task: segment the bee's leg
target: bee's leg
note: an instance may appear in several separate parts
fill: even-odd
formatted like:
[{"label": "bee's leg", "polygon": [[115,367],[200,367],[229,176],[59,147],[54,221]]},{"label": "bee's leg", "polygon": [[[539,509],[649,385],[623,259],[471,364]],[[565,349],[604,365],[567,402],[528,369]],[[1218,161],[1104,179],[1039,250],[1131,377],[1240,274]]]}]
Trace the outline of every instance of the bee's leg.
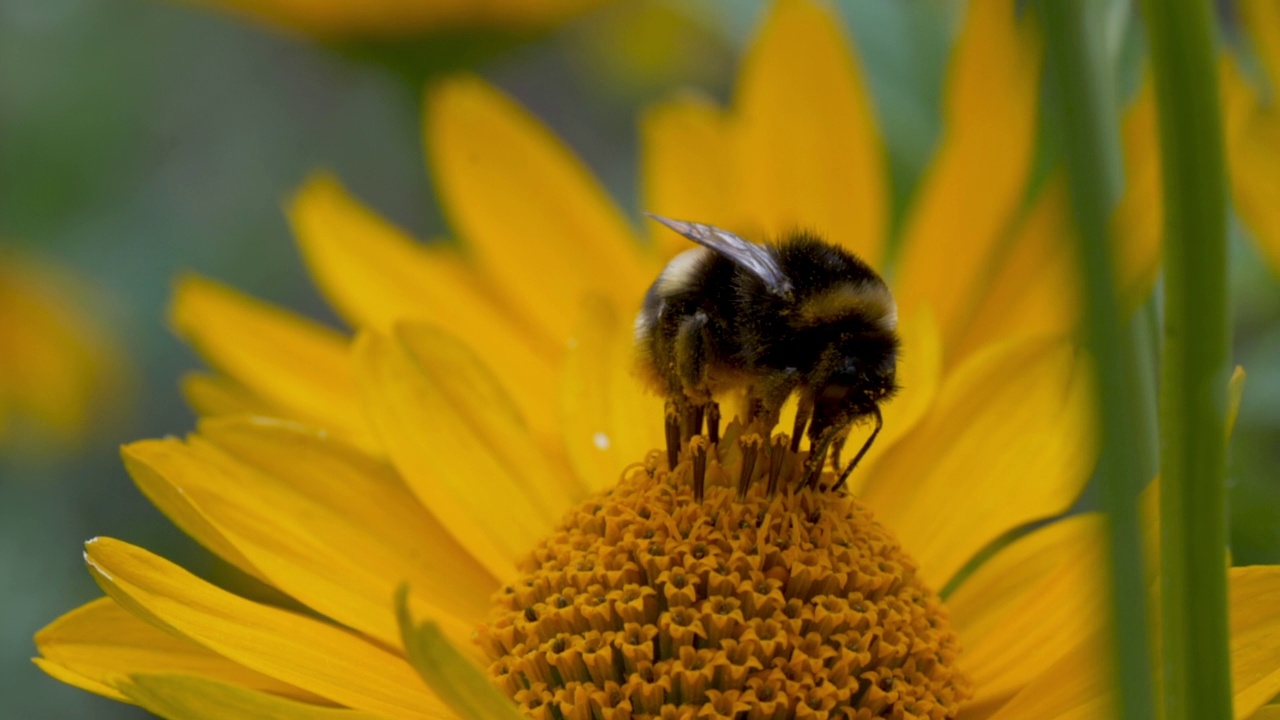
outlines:
[{"label": "bee's leg", "polygon": [[762,443],[761,439],[758,435],[747,434],[739,437],[738,441],[742,451],[742,461],[738,486],[738,501],[745,500],[749,489]]},{"label": "bee's leg", "polygon": [[693,491],[695,501],[700,502],[704,499],[705,491],[706,464],[708,451],[707,441],[701,437],[692,439],[689,446],[693,465]]},{"label": "bee's leg", "polygon": [[753,386],[748,392],[746,413],[747,411],[746,423],[749,425],[754,422],[764,413],[764,403],[762,398],[755,393],[755,389]]},{"label": "bee's leg", "polygon": [[801,440],[806,426],[812,414],[813,408],[813,399],[806,394],[802,393],[800,399],[795,421],[790,447],[791,452],[795,453],[799,451]]},{"label": "bee's leg", "polygon": [[838,490],[843,487],[847,479],[853,470],[868,451],[872,445],[883,425],[883,420],[878,407],[873,410],[873,414],[875,421],[875,426],[872,433],[864,443],[862,447],[847,467],[841,472],[838,480],[831,490]]},{"label": "bee's leg", "polygon": [[688,440],[701,434],[705,408],[705,403],[694,400],[687,405],[685,412],[685,421],[683,427],[683,439]]},{"label": "bee's leg", "polygon": [[673,471],[678,463],[681,446],[680,420],[682,415],[680,405],[677,401],[669,399],[665,405],[665,435],[669,470]]},{"label": "bee's leg", "polygon": [[720,422],[721,420],[719,404],[712,399],[705,404],[705,413],[708,438],[711,444],[718,445],[719,441]]},{"label": "bee's leg", "polygon": [[804,471],[800,487],[816,488],[830,447],[839,432],[839,427],[827,426],[817,438],[811,438],[811,452],[804,465]]},{"label": "bee's leg", "polygon": [[710,349],[708,331],[709,319],[705,312],[699,311],[684,318],[676,334],[674,345],[675,373],[684,387],[690,391],[692,403],[686,409],[685,425],[682,440],[686,440],[700,434],[703,417],[703,406],[710,397],[700,398],[707,386],[707,371]]},{"label": "bee's leg", "polygon": [[838,435],[833,442],[831,453],[831,465],[834,473],[839,474],[841,470],[841,458],[843,449],[848,439],[849,432],[843,432]]},{"label": "bee's leg", "polygon": [[784,436],[779,436],[774,439],[771,448],[767,491],[769,497],[773,497],[777,492],[783,464],[786,458]]},{"label": "bee's leg", "polygon": [[752,386],[750,399],[754,415],[753,420],[758,420],[760,424],[760,432],[766,439],[770,437],[779,420],[782,406],[793,391],[796,385],[796,381],[793,374],[780,374],[770,378],[765,382],[757,386]]}]

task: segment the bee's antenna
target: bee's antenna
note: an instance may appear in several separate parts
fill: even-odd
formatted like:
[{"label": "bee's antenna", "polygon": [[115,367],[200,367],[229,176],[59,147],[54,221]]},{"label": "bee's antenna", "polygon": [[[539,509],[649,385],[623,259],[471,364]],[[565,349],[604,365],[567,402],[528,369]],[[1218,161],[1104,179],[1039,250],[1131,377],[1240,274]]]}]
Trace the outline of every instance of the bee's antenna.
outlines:
[{"label": "bee's antenna", "polygon": [[810,454],[805,463],[805,471],[801,484],[801,488],[808,487],[816,489],[828,451],[836,433],[836,428],[832,426],[823,430],[816,442],[811,442]]},{"label": "bee's antenna", "polygon": [[857,454],[846,468],[842,471],[838,480],[831,490],[835,491],[841,489],[845,484],[847,479],[853,470],[868,451],[872,445],[883,425],[883,419],[878,405],[872,412],[876,422],[875,427]]}]

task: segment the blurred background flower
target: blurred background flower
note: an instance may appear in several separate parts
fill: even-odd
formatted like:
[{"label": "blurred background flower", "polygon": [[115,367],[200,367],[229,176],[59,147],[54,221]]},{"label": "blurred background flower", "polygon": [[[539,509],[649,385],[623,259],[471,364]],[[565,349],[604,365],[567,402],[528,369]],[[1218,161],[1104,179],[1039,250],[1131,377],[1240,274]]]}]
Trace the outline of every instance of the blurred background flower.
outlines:
[{"label": "blurred background flower", "polygon": [[[1277,94],[1280,89],[1280,4],[1263,0],[1242,0],[1239,6],[1245,45],[1243,60],[1227,60],[1225,85],[1226,121],[1230,140],[1227,147],[1230,162],[1231,180],[1237,208],[1272,267],[1280,275],[1280,206],[1275,202],[1280,161],[1280,105]],[[1248,77],[1243,77],[1239,68],[1246,66]]]},{"label": "blurred background flower", "polygon": [[119,339],[113,336],[115,328],[103,326],[103,298],[72,273],[31,257],[0,251],[0,452],[32,459],[48,454],[74,452],[77,444],[87,441],[90,434],[122,421],[128,370]]},{"label": "blurred background flower", "polygon": [[428,3],[417,0],[366,0],[362,2],[334,2],[330,0],[191,0],[196,4],[224,9],[277,26],[302,32],[321,39],[373,37],[388,39],[417,37],[435,31],[450,31],[483,28],[544,29],[609,1],[603,0],[437,0]]},{"label": "blurred background flower", "polygon": [[[0,3],[0,235],[29,238],[43,253],[86,274],[116,298],[128,322],[116,336],[136,358],[146,382],[135,397],[138,412],[54,467],[36,470],[0,459],[0,690],[13,717],[140,717],[137,712],[47,680],[29,661],[31,633],[50,619],[50,608],[67,609],[98,595],[73,548],[90,535],[111,535],[157,549],[204,576],[232,583],[230,572],[181,536],[135,492],[111,444],[180,432],[193,422],[174,388],[196,362],[166,330],[161,320],[173,277],[191,268],[328,323],[336,321],[310,286],[280,210],[286,196],[316,166],[331,168],[354,194],[417,237],[436,237],[446,231],[419,153],[421,79],[432,72],[468,64],[517,98],[571,146],[633,216],[642,209],[636,122],[648,103],[689,85],[721,107],[728,105],[736,60],[761,16],[763,2],[628,2],[604,5],[553,28],[539,21],[536,41],[525,31],[433,29],[426,47],[407,32],[390,41],[273,15],[278,24],[301,32],[277,33],[226,15],[150,0],[95,3],[84,0],[23,1]],[[909,210],[928,189],[921,180],[944,137],[946,58],[963,9],[944,0],[898,3],[849,1],[836,3],[856,46],[887,153],[888,225],[895,245],[911,224]],[[1233,228],[1233,279],[1238,321],[1235,356],[1251,373],[1233,448],[1233,554],[1240,564],[1280,561],[1280,486],[1273,471],[1280,461],[1280,296],[1275,275],[1259,259],[1267,231],[1250,217],[1238,165],[1236,194],[1243,223]],[[1231,25],[1239,34],[1246,118],[1274,112],[1274,61],[1267,65],[1265,36]],[[1117,3],[1107,47],[1118,74],[1139,86],[1140,39],[1127,3]],[[1031,187],[1042,188],[1053,149],[1037,134]],[[1259,161],[1254,188],[1266,188],[1268,164]]]}]

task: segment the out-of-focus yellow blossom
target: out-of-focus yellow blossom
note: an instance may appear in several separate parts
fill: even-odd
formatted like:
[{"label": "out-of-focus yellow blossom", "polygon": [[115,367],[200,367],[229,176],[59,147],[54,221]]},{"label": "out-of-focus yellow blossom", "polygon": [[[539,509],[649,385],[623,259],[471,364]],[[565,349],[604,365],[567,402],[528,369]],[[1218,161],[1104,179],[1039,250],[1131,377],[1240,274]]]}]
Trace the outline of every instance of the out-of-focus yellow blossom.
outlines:
[{"label": "out-of-focus yellow blossom", "polygon": [[[1269,263],[1280,272],[1280,207],[1274,202],[1280,187],[1280,104],[1275,93],[1280,87],[1280,4],[1269,0],[1240,0],[1238,7],[1243,24],[1259,62],[1261,87],[1243,75],[1237,62],[1224,55],[1221,74],[1225,142],[1232,199],[1238,214]],[[1124,120],[1124,133],[1127,181],[1125,198],[1116,214],[1113,230],[1121,241],[1119,260],[1122,266],[1139,263],[1153,280],[1158,266],[1150,261],[1158,259],[1163,219],[1159,141],[1152,83],[1148,76]]]},{"label": "out-of-focus yellow blossom", "polygon": [[[203,279],[182,282],[172,320],[214,370],[188,379],[186,392],[204,417],[192,436],[131,444],[124,460],[142,492],[203,546],[308,608],[300,612],[238,597],[143,549],[115,539],[90,541],[85,558],[107,596],[68,614],[37,635],[40,667],[65,682],[175,718],[520,718],[589,717],[911,717],[1019,720],[1099,716],[1108,703],[1103,523],[1094,513],[1048,523],[995,553],[943,600],[936,594],[996,537],[1066,511],[1092,475],[1096,454],[1088,364],[1069,342],[1078,309],[1062,184],[1053,180],[1025,203],[1033,155],[1041,48],[1032,19],[1011,0],[971,3],[951,62],[945,136],[914,207],[892,281],[902,303],[902,393],[886,410],[886,431],[853,477],[853,496],[806,490],[735,497],[731,485],[746,463],[736,423],[708,459],[707,502],[692,501],[687,460],[669,472],[660,457],[661,404],[630,379],[630,319],[663,260],[684,247],[663,235],[646,244],[581,163],[544,127],[496,89],[472,77],[439,83],[427,98],[425,142],[442,206],[465,247],[417,244],[321,174],[305,184],[289,210],[295,233],[318,286],[357,333],[353,338]],[[884,267],[889,201],[881,146],[853,52],[834,16],[809,0],[779,0],[750,51],[731,108],[683,99],[657,109],[644,121],[644,207],[667,215],[722,224],[755,238],[806,225]],[[1237,718],[1250,717],[1280,690],[1280,620],[1273,611],[1280,567],[1234,568],[1230,581]],[[1144,184],[1132,183],[1118,217],[1124,287],[1138,297],[1154,275],[1156,231]],[[1130,147],[1130,177],[1146,177],[1149,145]]]},{"label": "out-of-focus yellow blossom", "polygon": [[731,56],[726,39],[699,19],[687,4],[665,0],[615,3],[595,14],[573,34],[572,45],[582,71],[591,77],[600,93],[644,95],[678,84],[698,86],[712,83],[726,76],[731,69]]},{"label": "out-of-focus yellow blossom", "polygon": [[1240,0],[1239,10],[1261,68],[1266,89],[1260,91],[1240,76],[1234,63],[1227,62],[1223,85],[1227,133],[1227,148],[1231,185],[1237,211],[1273,268],[1280,274],[1280,172],[1280,4],[1270,0]]},{"label": "out-of-focus yellow blossom", "polygon": [[11,252],[0,252],[0,444],[10,451],[51,450],[62,444],[80,440],[106,417],[118,418],[109,413],[120,399],[127,374],[124,355],[85,304],[86,299],[78,279],[61,268]]},{"label": "out-of-focus yellow blossom", "polygon": [[418,37],[435,31],[483,29],[499,29],[520,32],[546,29],[602,4],[604,0],[189,0],[201,4],[221,8],[283,28],[328,40],[355,39],[378,39],[389,40]]}]

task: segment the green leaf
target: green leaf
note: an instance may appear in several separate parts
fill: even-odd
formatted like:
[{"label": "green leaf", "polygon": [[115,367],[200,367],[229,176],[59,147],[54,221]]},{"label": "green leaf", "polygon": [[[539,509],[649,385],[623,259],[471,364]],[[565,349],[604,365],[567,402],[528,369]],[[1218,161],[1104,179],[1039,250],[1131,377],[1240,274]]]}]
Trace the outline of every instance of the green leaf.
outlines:
[{"label": "green leaf", "polygon": [[1231,331],[1227,297],[1227,193],[1213,3],[1208,0],[1148,0],[1144,1],[1158,111],[1164,203],[1164,344],[1161,396],[1162,483],[1161,490],[1161,645],[1164,704],[1167,720],[1232,718],[1232,696],[1228,647],[1226,465],[1228,385]]},{"label": "green leaf", "polygon": [[1100,464],[1101,495],[1110,541],[1111,627],[1119,687],[1117,716],[1132,720],[1152,720],[1156,718],[1147,625],[1142,542],[1136,489],[1144,484],[1142,451],[1143,441],[1139,372],[1133,334],[1129,329],[1119,301],[1107,226],[1113,198],[1109,192],[1115,129],[1114,97],[1100,59],[1098,17],[1090,13],[1091,3],[1074,0],[1046,0],[1039,5],[1047,41],[1048,68],[1053,82],[1052,106],[1060,127],[1063,157],[1069,184],[1086,302],[1084,335],[1096,361],[1102,444]]}]

